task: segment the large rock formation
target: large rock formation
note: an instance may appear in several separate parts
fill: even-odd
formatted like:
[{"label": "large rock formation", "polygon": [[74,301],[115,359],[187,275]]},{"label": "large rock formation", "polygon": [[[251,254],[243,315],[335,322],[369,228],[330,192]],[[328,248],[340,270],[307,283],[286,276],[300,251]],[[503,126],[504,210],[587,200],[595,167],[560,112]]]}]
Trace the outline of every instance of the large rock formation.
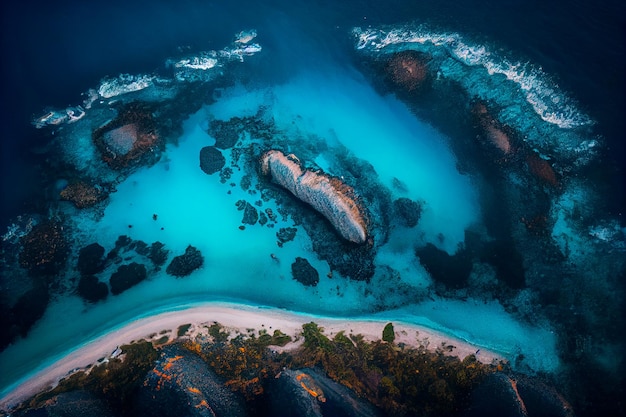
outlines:
[{"label": "large rock formation", "polygon": [[366,212],[358,203],[353,189],[339,179],[328,175],[320,171],[314,171],[302,168],[298,159],[293,155],[284,155],[281,151],[271,150],[261,156],[261,167],[263,175],[270,175],[273,181],[287,189],[300,200],[310,205],[328,219],[343,238],[355,243],[366,243],[368,236]]}]

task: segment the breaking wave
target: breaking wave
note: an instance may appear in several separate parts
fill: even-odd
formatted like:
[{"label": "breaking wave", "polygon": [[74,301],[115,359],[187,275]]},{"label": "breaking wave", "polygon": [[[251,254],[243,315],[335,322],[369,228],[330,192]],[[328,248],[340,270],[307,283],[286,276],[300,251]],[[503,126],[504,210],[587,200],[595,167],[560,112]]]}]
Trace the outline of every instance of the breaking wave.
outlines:
[{"label": "breaking wave", "polygon": [[[402,27],[390,30],[369,28],[367,29],[355,28],[353,32],[357,39],[357,49],[373,51],[392,51],[399,47],[420,50],[438,55],[444,55],[466,66],[481,67],[490,76],[501,74],[508,80],[514,83],[525,96],[526,100],[543,120],[564,129],[568,129],[593,124],[593,120],[578,110],[575,102],[556,87],[554,83],[542,70],[529,63],[518,62],[489,49],[483,45],[473,45],[466,41],[460,34],[452,32],[433,32],[420,28]],[[448,76],[454,73],[442,70],[442,75]]]}]

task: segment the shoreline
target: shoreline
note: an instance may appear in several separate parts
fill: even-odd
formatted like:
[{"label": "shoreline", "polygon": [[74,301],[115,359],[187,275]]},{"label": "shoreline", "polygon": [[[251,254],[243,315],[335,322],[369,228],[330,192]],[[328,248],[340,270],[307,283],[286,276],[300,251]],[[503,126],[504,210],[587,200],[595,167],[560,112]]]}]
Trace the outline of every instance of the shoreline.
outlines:
[{"label": "shoreline", "polygon": [[271,347],[280,350],[296,349],[300,344],[297,337],[302,333],[302,325],[312,321],[325,330],[324,334],[332,338],[337,333],[343,330],[347,334],[362,334],[367,341],[381,340],[384,326],[389,322],[393,323],[395,334],[395,344],[403,343],[412,347],[422,345],[433,351],[444,344],[455,346],[447,355],[461,358],[481,352],[475,356],[480,362],[487,363],[506,359],[503,355],[423,326],[390,320],[330,318],[286,311],[280,309],[229,303],[209,303],[202,305],[191,306],[180,310],[158,313],[150,316],[139,318],[94,339],[65,354],[62,358],[9,387],[0,400],[0,410],[9,411],[35,394],[54,387],[64,378],[77,371],[84,370],[111,357],[119,346],[142,340],[155,341],[167,335],[170,343],[180,338],[177,334],[177,330],[180,326],[191,324],[190,328],[183,337],[193,337],[199,335],[204,324],[218,323],[231,333],[236,332],[246,334],[250,328],[259,331],[265,329],[271,334],[274,330],[278,330],[292,337],[293,341],[282,347]]}]

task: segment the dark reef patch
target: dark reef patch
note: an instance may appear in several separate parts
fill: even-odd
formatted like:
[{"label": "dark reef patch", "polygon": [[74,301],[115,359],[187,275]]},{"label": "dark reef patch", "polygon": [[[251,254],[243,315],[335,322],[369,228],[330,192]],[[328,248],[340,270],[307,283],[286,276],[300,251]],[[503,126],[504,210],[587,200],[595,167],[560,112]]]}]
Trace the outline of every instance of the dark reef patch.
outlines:
[{"label": "dark reef patch", "polygon": [[424,247],[416,250],[416,254],[419,258],[423,266],[436,282],[440,282],[449,288],[462,288],[467,284],[467,280],[472,269],[472,262],[465,250],[459,250],[454,255],[450,255],[446,252],[429,243]]},{"label": "dark reef patch", "polygon": [[411,228],[417,225],[421,216],[422,207],[419,203],[404,197],[394,200],[393,205],[395,217],[400,225]]},{"label": "dark reef patch", "polygon": [[239,200],[236,204],[238,210],[243,211],[242,223],[245,224],[252,225],[256,224],[259,219],[259,214],[256,208],[248,202],[244,200]]},{"label": "dark reef patch", "polygon": [[165,249],[165,245],[159,241],[153,243],[150,247],[147,257],[152,261],[156,268],[160,268],[167,260],[169,254],[169,250]]},{"label": "dark reef patch", "polygon": [[136,285],[147,278],[147,271],[145,265],[134,262],[128,265],[122,265],[111,275],[110,282],[111,292],[113,295],[117,295]]},{"label": "dark reef patch", "polygon": [[107,285],[99,280],[96,276],[92,275],[83,275],[80,279],[78,284],[77,291],[80,296],[89,302],[96,302],[105,299],[108,295],[109,291]]},{"label": "dark reef patch", "polygon": [[35,277],[44,276],[53,277],[61,271],[65,264],[68,254],[68,244],[65,236],[64,227],[61,223],[53,221],[49,221],[34,226],[28,234],[21,238],[20,243],[22,247],[19,257],[19,263],[23,268],[27,269],[30,275]]},{"label": "dark reef patch", "polygon": [[105,263],[104,254],[106,249],[97,243],[93,243],[80,249],[77,265],[77,268],[82,275],[91,275],[99,273],[104,269]]},{"label": "dark reef patch", "polygon": [[225,165],[226,161],[220,150],[212,146],[208,146],[204,147],[200,150],[200,167],[205,174],[211,175],[215,173],[220,171]]},{"label": "dark reef patch", "polygon": [[166,269],[167,274],[179,277],[184,277],[190,275],[193,271],[203,266],[204,259],[200,251],[196,248],[190,245],[186,249],[184,254],[174,257]]},{"label": "dark reef patch", "polygon": [[293,278],[301,283],[306,286],[316,286],[319,281],[319,274],[317,270],[309,263],[307,259],[300,257],[296,257],[295,263],[292,263],[291,268]]}]

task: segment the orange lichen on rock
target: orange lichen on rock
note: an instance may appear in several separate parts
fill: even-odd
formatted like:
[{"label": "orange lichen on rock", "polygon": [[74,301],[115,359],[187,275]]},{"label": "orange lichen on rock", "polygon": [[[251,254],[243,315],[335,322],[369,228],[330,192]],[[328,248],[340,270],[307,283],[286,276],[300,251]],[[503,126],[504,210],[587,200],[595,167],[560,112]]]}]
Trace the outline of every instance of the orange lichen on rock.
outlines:
[{"label": "orange lichen on rock", "polygon": [[296,375],[296,379],[305,390],[313,397],[317,399],[321,402],[325,402],[326,399],[322,390],[317,385],[310,376],[301,372]]},{"label": "orange lichen on rock", "polygon": [[188,391],[195,394],[201,394],[201,392],[198,388],[192,387],[188,387]]},{"label": "orange lichen on rock", "polygon": [[298,159],[293,155],[286,155],[276,150],[270,150],[261,156],[261,170],[264,175],[270,175],[274,181],[291,192],[294,196],[310,205],[327,218],[339,233],[346,239],[355,243],[364,243],[368,237],[366,212],[358,203],[353,189],[339,179],[328,175],[320,171],[303,170]]}]

